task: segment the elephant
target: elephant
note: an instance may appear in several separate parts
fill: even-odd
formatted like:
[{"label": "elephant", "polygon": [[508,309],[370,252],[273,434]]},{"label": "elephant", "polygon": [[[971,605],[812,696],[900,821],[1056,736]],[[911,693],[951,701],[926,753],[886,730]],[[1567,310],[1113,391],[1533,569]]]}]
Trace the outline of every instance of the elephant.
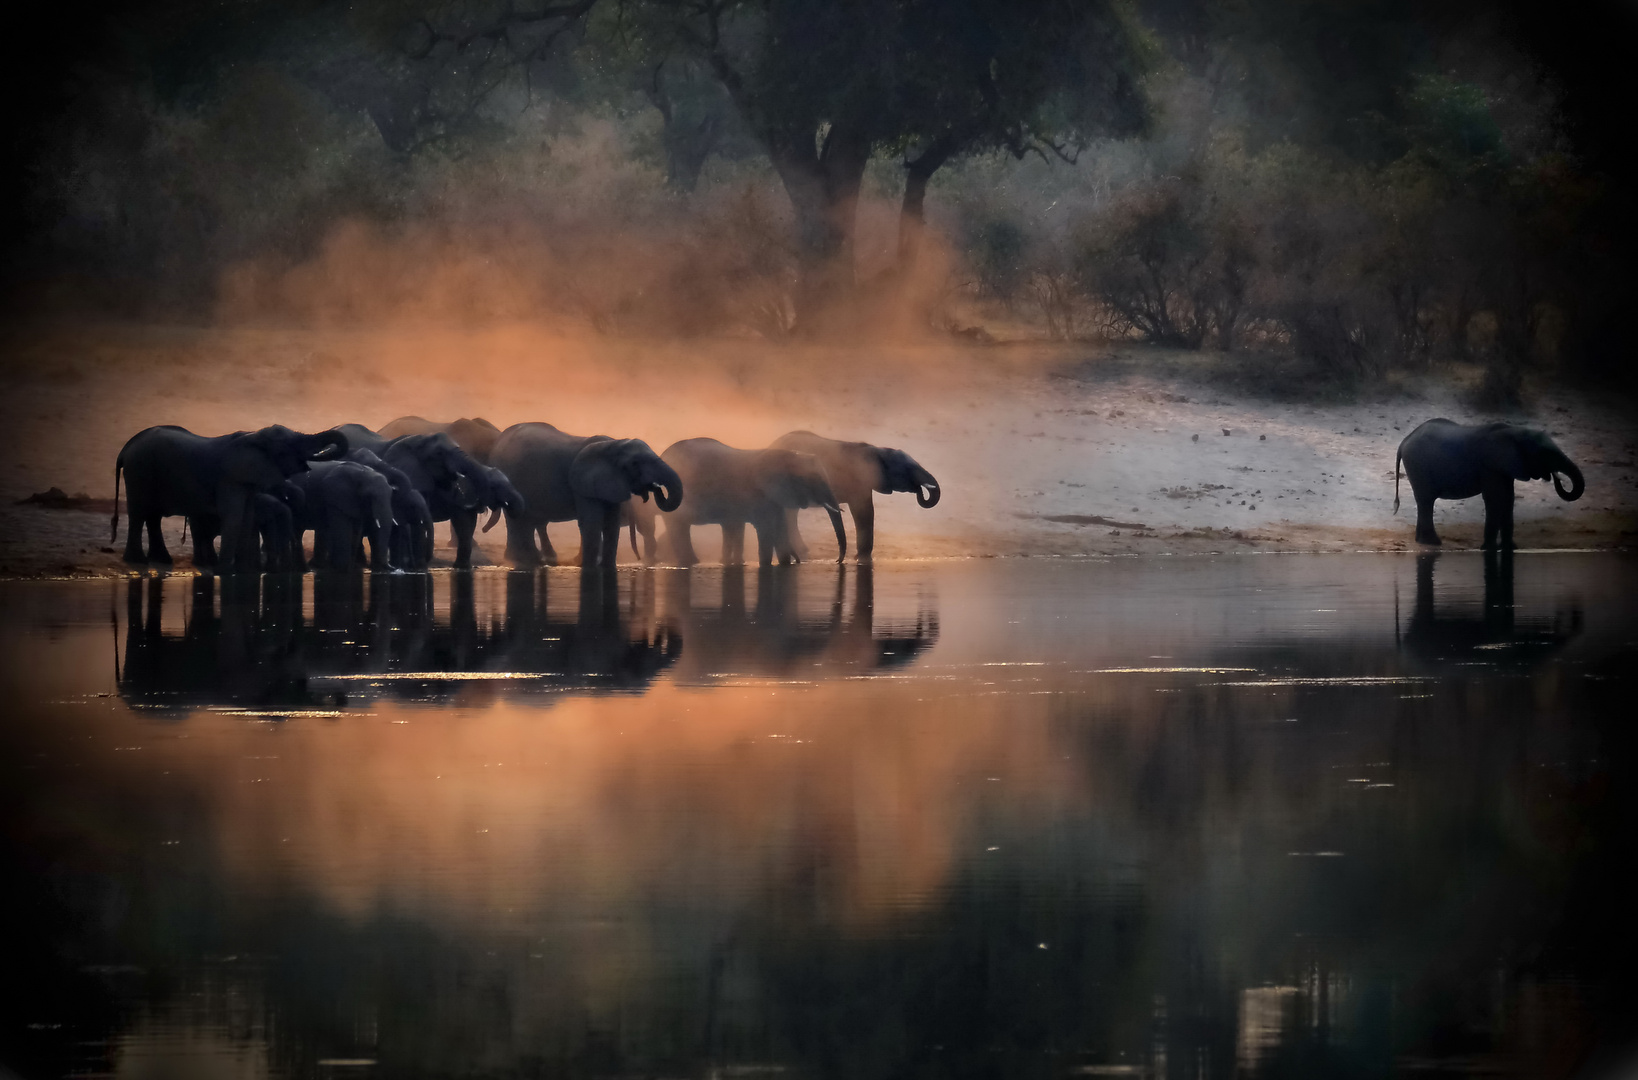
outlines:
[{"label": "elephant", "polygon": [[481,464],[489,464],[493,447],[502,431],[483,418],[463,418],[447,423],[438,423],[414,415],[397,418],[378,430],[379,438],[389,441],[404,435],[443,433],[449,435],[460,448]]},{"label": "elephant", "polygon": [[363,538],[369,539],[372,570],[391,570],[389,554],[393,519],[391,485],[385,476],[365,465],[350,461],[321,463],[293,481],[304,491],[305,508],[295,517],[292,549],[295,565],[305,570],[300,541],[308,529],[315,531],[314,564],[322,569],[353,570],[356,549]]},{"label": "elephant", "polygon": [[675,470],[690,493],[688,501],[678,510],[666,512],[665,554],[681,566],[698,563],[691,541],[691,527],[698,524],[718,524],[723,527],[723,565],[736,565],[743,562],[745,523],[756,526],[760,563],[794,561],[785,526],[785,511],[821,505],[832,515],[832,523],[841,535],[840,511],[822,465],[813,455],[777,448],[750,450],[731,447],[711,438],[693,438],[673,444],[661,455]]},{"label": "elephant", "polygon": [[[456,511],[476,511],[479,505],[479,478],[483,467],[457,445],[449,435],[441,432],[404,435],[388,441],[361,425],[347,424],[340,428],[354,443],[372,451],[386,463],[401,470],[426,502],[432,522],[451,519]],[[413,565],[424,568],[432,558],[432,531],[429,527],[414,554]],[[467,560],[470,553],[470,536],[468,532]],[[457,566],[470,565],[461,561],[458,553]]]},{"label": "elephant", "polygon": [[[245,531],[240,540],[238,563],[244,568],[257,567],[272,572],[282,572],[291,569],[289,554],[293,522],[292,508],[300,508],[305,498],[302,489],[288,479],[274,492],[259,492],[253,497],[251,510],[254,529]],[[198,515],[185,518],[183,540],[192,534],[194,567],[204,571],[219,564],[215,541],[221,530],[220,519],[214,515]]]},{"label": "elephant", "polygon": [[498,468],[478,464],[470,476],[475,490],[475,505],[469,508],[446,503],[441,496],[435,496],[431,505],[433,520],[449,519],[456,546],[455,568],[462,569],[470,568],[475,528],[480,512],[485,509],[491,510],[490,518],[483,528],[486,533],[495,526],[503,514],[520,515],[526,510],[526,502],[504,472]]},{"label": "elephant", "polygon": [[[336,429],[306,435],[278,425],[215,437],[200,436],[174,425],[147,428],[127,441],[116,460],[115,507],[111,523],[111,540],[117,537],[120,475],[124,472],[129,506],[128,536],[124,554],[126,562],[171,563],[160,529],[162,517],[180,515],[196,520],[213,519],[223,535],[219,565],[225,573],[245,568],[246,537],[255,531],[254,496],[279,492],[287,479],[305,471],[309,461],[331,460],[345,455],[350,450],[346,436]],[[145,561],[140,532],[146,526],[150,543]]]},{"label": "elephant", "polygon": [[[931,508],[938,504],[942,492],[936,478],[904,451],[860,442],[848,442],[826,438],[807,431],[793,431],[776,440],[771,446],[814,455],[822,464],[838,503],[846,503],[852,515],[856,534],[856,562],[871,562],[874,543],[874,510],[872,493],[913,492],[920,507]],[[797,527],[795,510],[786,512],[786,529],[791,547],[797,558],[806,558],[807,551]],[[839,515],[833,515],[832,524],[837,533],[839,548],[838,562],[846,557],[846,542]]]},{"label": "elephant", "polygon": [[[527,507],[519,513],[507,511],[507,560],[517,568],[557,564],[557,557],[546,532],[549,522],[577,520],[582,540],[581,562],[585,567],[615,566],[623,504],[635,496],[644,500],[652,493],[661,510],[674,511],[684,500],[684,483],[674,470],[642,440],[571,436],[546,423],[521,423],[507,428],[493,447],[492,461],[520,491]],[[538,533],[541,549],[534,542]]]},{"label": "elephant", "polygon": [[[295,516],[291,502],[274,494],[262,493],[255,496],[253,510],[256,529],[262,543],[263,568],[269,572],[281,573],[299,569],[301,564],[295,560],[292,554],[296,539],[294,528]],[[304,505],[304,492],[302,499],[293,500],[295,506]],[[299,485],[291,485],[299,492]]]},{"label": "elephant", "polygon": [[[392,509],[394,522],[389,557],[393,566],[402,569],[426,569],[419,556],[422,551],[431,551],[433,520],[425,499],[402,470],[388,464],[370,450],[360,447],[349,452],[346,460],[372,468],[386,478],[392,488],[393,498]],[[362,561],[361,552],[355,549],[355,559]]]},{"label": "elephant", "polygon": [[[1582,473],[1545,432],[1504,422],[1469,426],[1438,418],[1426,421],[1405,437],[1396,454],[1394,512],[1400,508],[1399,483],[1401,461],[1417,505],[1416,543],[1440,545],[1432,518],[1436,499],[1457,500],[1482,494],[1485,504],[1484,549],[1513,549],[1513,481],[1551,478],[1558,495],[1567,502],[1581,498],[1585,485]],[[1566,491],[1559,474],[1570,476],[1571,488]]]}]

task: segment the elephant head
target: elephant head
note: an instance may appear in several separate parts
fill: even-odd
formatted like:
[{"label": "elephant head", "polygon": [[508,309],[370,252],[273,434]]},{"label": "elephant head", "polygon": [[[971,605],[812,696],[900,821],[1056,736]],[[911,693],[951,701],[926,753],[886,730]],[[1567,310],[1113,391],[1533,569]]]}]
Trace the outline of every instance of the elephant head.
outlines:
[{"label": "elephant head", "polygon": [[[1540,480],[1551,479],[1560,498],[1566,501],[1576,501],[1584,494],[1585,484],[1582,472],[1544,431],[1513,425],[1498,427],[1495,440],[1489,447],[1492,464],[1517,480]],[[1560,474],[1570,477],[1570,489],[1564,487]]]},{"label": "elephant head", "polygon": [[924,508],[931,508],[937,504],[941,494],[939,485],[935,477],[904,451],[891,448],[881,448],[878,453],[881,467],[881,480],[875,490],[882,494],[890,494],[898,492],[910,492],[915,494],[918,505]]},{"label": "elephant head", "polygon": [[587,444],[576,457],[571,469],[571,485],[577,495],[619,505],[635,495],[646,502],[651,492],[659,509],[668,512],[676,510],[683,500],[683,485],[678,473],[640,439],[595,439]]},{"label": "elephant head", "polygon": [[759,451],[756,479],[763,495],[777,505],[785,509],[801,509],[819,505],[832,514],[839,514],[839,507],[822,464],[814,455],[779,449]]},{"label": "elephant head", "polygon": [[497,468],[485,466],[483,469],[485,488],[483,503],[493,511],[488,521],[483,527],[484,532],[490,531],[500,519],[503,512],[515,515],[522,513],[525,507],[524,499],[503,472]]},{"label": "elephant head", "polygon": [[385,456],[386,460],[404,470],[410,477],[416,488],[424,493],[434,493],[463,510],[475,509],[480,505],[482,497],[478,480],[482,467],[461,449],[448,434],[441,433],[402,436],[387,445]]},{"label": "elephant head", "polygon": [[349,451],[346,436],[334,429],[314,434],[300,433],[278,424],[234,437],[221,460],[221,477],[230,483],[241,484],[269,493],[281,488],[287,478],[307,470],[307,462],[330,460],[344,456]]}]

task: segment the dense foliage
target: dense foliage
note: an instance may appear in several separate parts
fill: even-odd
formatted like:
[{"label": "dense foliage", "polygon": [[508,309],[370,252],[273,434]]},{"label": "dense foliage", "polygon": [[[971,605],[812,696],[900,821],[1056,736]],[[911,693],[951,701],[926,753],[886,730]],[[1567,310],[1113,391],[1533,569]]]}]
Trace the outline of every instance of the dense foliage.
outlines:
[{"label": "dense foliage", "polygon": [[272,312],[581,318],[603,332],[697,333],[952,327],[1003,316],[1055,337],[1125,336],[1179,347],[1270,350],[1360,375],[1453,361],[1482,362],[1494,398],[1513,398],[1532,365],[1611,362],[1633,216],[1593,75],[1565,68],[1561,39],[1538,34],[1544,18],[1460,3],[1431,12],[1402,0],[1249,0],[1236,4],[965,0],[566,0],[521,6],[508,0],[391,0],[213,5],[172,0],[103,19],[11,138],[22,155],[9,264],[14,281],[130,310]]}]

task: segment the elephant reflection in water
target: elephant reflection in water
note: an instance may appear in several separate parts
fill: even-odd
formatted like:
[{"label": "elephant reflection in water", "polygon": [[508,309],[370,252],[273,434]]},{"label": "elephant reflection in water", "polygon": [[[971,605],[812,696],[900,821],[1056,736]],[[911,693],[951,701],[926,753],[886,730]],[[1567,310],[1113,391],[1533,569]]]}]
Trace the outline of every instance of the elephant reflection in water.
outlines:
[{"label": "elephant reflection in water", "polygon": [[164,578],[133,579],[128,586],[124,650],[116,649],[116,680],[121,696],[133,704],[178,716],[205,707],[231,707],[271,714],[342,706],[352,699],[387,696],[427,702],[508,693],[512,684],[439,678],[442,673],[513,672],[546,676],[519,686],[629,690],[645,687],[681,653],[681,637],[674,629],[634,627],[639,606],[652,612],[652,596],[641,605],[634,591],[629,612],[622,612],[614,574],[596,571],[581,576],[576,613],[547,614],[545,575],[509,574],[506,617],[480,626],[471,575],[452,576],[448,620],[437,620],[431,575],[314,574],[311,618],[304,617],[302,579],[279,576],[193,579],[191,601],[182,605],[183,629],[167,633],[163,628],[166,597]]},{"label": "elephant reflection in water", "polygon": [[116,683],[122,700],[172,718],[205,706],[276,709],[308,707],[314,704],[306,693],[298,640],[301,620],[300,582],[277,574],[262,578],[239,576],[220,579],[207,575],[191,579],[191,600],[180,636],[163,633],[164,602],[164,577],[134,578],[127,583],[127,621],[122,665],[116,648]]},{"label": "elephant reflection in water", "polygon": [[799,602],[799,585],[815,578],[796,567],[775,565],[755,568],[756,596],[754,608],[746,605],[747,570],[736,565],[723,568],[721,602],[715,609],[694,606],[694,574],[688,571],[665,571],[665,612],[685,625],[690,646],[678,676],[687,679],[731,672],[761,675],[834,675],[907,665],[938,640],[937,616],[919,612],[914,621],[882,628],[876,625],[873,569],[863,565],[852,572],[851,611],[849,607],[848,570],[838,567],[824,606],[811,605],[806,613]]},{"label": "elephant reflection in water", "polygon": [[1455,612],[1447,601],[1442,612],[1435,603],[1434,571],[1440,552],[1423,552],[1417,555],[1415,605],[1399,639],[1403,650],[1420,659],[1442,663],[1483,658],[1501,664],[1526,666],[1544,661],[1581,633],[1584,618],[1579,603],[1572,603],[1568,611],[1549,615],[1518,616],[1514,600],[1514,556],[1509,550],[1483,552],[1484,596],[1481,610]]},{"label": "elephant reflection in water", "polygon": [[583,568],[578,575],[578,601],[572,622],[548,610],[548,594],[561,580],[541,571],[521,571],[507,574],[505,619],[489,642],[485,664],[489,669],[549,673],[545,688],[572,686],[628,691],[646,688],[683,653],[683,635],[675,628],[653,621],[652,580],[646,576],[633,579],[631,592],[622,606],[617,575],[609,568]]}]

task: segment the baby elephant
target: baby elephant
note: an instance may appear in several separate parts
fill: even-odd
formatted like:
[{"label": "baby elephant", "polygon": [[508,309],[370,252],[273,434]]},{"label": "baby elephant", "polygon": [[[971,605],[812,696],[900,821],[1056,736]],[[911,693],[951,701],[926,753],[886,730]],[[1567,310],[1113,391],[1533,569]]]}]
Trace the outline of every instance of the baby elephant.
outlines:
[{"label": "baby elephant", "polygon": [[689,496],[678,508],[663,515],[666,525],[664,541],[670,559],[683,566],[698,563],[691,541],[691,526],[698,524],[719,524],[723,530],[723,565],[735,565],[744,562],[744,524],[751,523],[757,530],[760,563],[796,561],[785,530],[785,511],[821,505],[830,513],[839,535],[841,530],[839,509],[822,465],[813,455],[780,449],[749,450],[733,448],[711,438],[695,438],[674,443],[660,457],[676,471]]},{"label": "baby elephant", "polygon": [[353,570],[355,553],[361,539],[369,539],[371,569],[390,570],[389,548],[393,524],[391,483],[382,474],[362,464],[347,461],[317,464],[293,481],[304,491],[304,505],[295,518],[292,553],[298,568],[306,569],[300,554],[301,537],[308,528],[315,531],[314,564],[320,569]]},{"label": "baby elephant", "polygon": [[[1439,499],[1453,500],[1482,495],[1485,502],[1484,549],[1513,550],[1513,481],[1552,479],[1559,496],[1566,501],[1577,501],[1585,491],[1582,472],[1543,431],[1501,422],[1470,426],[1440,418],[1426,421],[1403,439],[1396,458],[1394,511],[1398,512],[1400,461],[1417,505],[1416,542],[1434,545],[1441,543],[1433,524],[1434,502]],[[1569,476],[1572,486],[1566,491],[1558,474]]]}]

